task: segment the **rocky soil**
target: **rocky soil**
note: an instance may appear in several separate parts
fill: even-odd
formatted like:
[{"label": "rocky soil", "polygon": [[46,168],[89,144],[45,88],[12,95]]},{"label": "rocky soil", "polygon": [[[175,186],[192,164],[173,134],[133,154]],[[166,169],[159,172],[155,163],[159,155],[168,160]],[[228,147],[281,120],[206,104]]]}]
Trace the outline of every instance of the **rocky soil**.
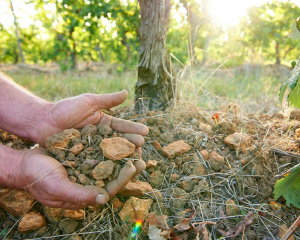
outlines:
[{"label": "rocky soil", "polygon": [[[205,111],[187,107],[183,110],[171,110],[164,112],[148,112],[142,116],[120,108],[112,112],[115,116],[144,123],[151,129],[145,140],[142,157],[147,165],[147,169],[129,184],[116,196],[107,205],[75,211],[51,208],[39,204],[27,193],[17,190],[1,189],[0,194],[0,238],[15,239],[130,239],[134,223],[138,220],[143,222],[140,233],[131,239],[197,239],[221,239],[225,238],[246,239],[280,239],[291,224],[300,214],[298,209],[286,207],[284,198],[273,199],[273,186],[280,175],[299,162],[299,156],[300,110],[293,110],[289,119],[282,114],[266,115],[249,115],[227,109],[222,112]],[[67,169],[70,180],[85,185],[94,185],[103,187],[107,181],[116,178],[121,167],[129,161],[134,161],[142,156],[134,153],[134,146],[119,133],[113,131],[109,127],[89,125],[80,130],[70,129],[47,139],[47,148]],[[0,139],[2,143],[16,149],[27,149],[35,145],[0,130]],[[295,232],[293,239],[300,239],[300,232]]]}]

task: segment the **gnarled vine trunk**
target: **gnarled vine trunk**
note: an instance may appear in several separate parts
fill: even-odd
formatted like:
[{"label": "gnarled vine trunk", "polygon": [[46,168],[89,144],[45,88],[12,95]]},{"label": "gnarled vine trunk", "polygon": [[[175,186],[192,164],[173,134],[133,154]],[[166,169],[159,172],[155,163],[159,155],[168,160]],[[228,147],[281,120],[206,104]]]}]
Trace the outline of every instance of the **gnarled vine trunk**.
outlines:
[{"label": "gnarled vine trunk", "polygon": [[170,15],[171,4],[169,0],[139,0],[141,16],[141,22],[138,30],[138,34],[140,41],[139,51],[138,78],[135,88],[135,108],[137,111],[142,110],[146,110],[165,109],[173,98],[173,93],[172,84],[171,73],[169,57],[168,56],[165,49],[166,37]]}]

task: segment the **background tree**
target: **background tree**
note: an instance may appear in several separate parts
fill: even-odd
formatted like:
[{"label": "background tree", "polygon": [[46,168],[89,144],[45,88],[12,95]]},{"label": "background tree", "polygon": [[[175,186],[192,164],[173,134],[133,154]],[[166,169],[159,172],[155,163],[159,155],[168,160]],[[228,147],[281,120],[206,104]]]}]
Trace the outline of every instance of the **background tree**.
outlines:
[{"label": "background tree", "polygon": [[19,35],[19,29],[17,21],[17,18],[14,11],[12,0],[10,0],[10,5],[12,13],[14,17],[15,32],[16,34],[18,46],[20,56],[22,64],[23,63],[25,62],[24,60],[23,53],[22,49],[21,42]]},{"label": "background tree", "polygon": [[245,35],[243,42],[244,46],[250,47],[253,53],[262,47],[267,58],[274,59],[276,64],[280,64],[282,58],[285,58],[290,51],[294,49],[297,45],[296,41],[290,38],[289,35],[290,27],[293,22],[300,14],[300,9],[293,3],[289,1],[285,2],[281,1],[273,1],[273,2],[262,4],[264,5],[251,7],[248,11],[248,15],[242,22],[242,30]]},{"label": "background tree", "polygon": [[170,15],[171,5],[170,0],[155,0],[151,1],[143,0],[139,0],[140,5],[141,21],[138,31],[138,35],[140,40],[139,53],[139,61],[137,70],[138,72],[138,80],[135,89],[135,105],[137,110],[144,110],[163,109],[167,107],[169,101],[173,99],[173,91],[172,84],[174,84],[171,71],[169,58],[165,49],[166,41],[166,36]]},{"label": "background tree", "polygon": [[[136,30],[140,21],[138,0],[113,0],[109,1],[95,0],[63,0],[59,1],[53,0],[29,0],[27,4],[34,4],[36,11],[32,16],[33,23],[27,27],[19,27],[19,31],[23,54],[27,63],[33,63],[44,64],[48,62],[57,62],[63,70],[75,68],[78,62],[100,61],[108,63],[119,63],[118,72],[127,67],[134,69],[138,61],[138,55],[139,41]],[[170,21],[165,44],[165,48],[184,64],[192,62],[201,62],[208,66],[215,62],[222,62],[226,58],[233,56],[226,66],[228,67],[243,64],[247,61],[280,63],[285,58],[284,64],[296,57],[299,43],[288,37],[291,23],[299,15],[299,7],[290,1],[274,1],[250,8],[247,16],[242,19],[238,25],[224,27],[221,23],[211,17],[209,0],[174,0],[171,9],[169,16]],[[0,59],[2,63],[14,63],[21,62],[14,25],[5,27],[1,24],[0,29],[1,52]],[[10,8],[6,11],[11,14]]]}]

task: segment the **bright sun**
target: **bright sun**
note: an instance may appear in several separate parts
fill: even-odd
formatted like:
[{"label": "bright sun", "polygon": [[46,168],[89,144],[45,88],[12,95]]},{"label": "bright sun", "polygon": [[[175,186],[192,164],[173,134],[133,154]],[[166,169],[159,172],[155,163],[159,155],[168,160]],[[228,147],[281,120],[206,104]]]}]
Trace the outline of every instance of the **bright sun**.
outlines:
[{"label": "bright sun", "polygon": [[[264,0],[253,0],[249,1],[245,0],[210,0],[210,12],[213,18],[214,19],[225,27],[229,25],[233,25],[234,26],[238,24],[239,22],[240,17],[246,15],[247,8],[248,8],[254,5],[259,5],[268,1]],[[201,0],[196,1],[201,2]]]}]

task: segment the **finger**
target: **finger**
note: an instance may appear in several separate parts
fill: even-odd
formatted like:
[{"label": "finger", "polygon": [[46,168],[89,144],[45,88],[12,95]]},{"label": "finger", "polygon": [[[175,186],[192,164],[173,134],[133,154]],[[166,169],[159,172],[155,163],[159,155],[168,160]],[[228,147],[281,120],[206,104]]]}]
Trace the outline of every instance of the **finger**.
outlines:
[{"label": "finger", "polygon": [[146,170],[146,163],[142,160],[138,160],[140,161],[134,161],[134,165],[136,169],[136,171],[132,177],[133,178],[140,174],[145,168]]},{"label": "finger", "polygon": [[131,165],[126,165],[126,166],[122,168],[117,179],[115,180],[113,180],[107,183],[105,188],[110,198],[118,193],[130,180],[134,174],[135,174],[136,170],[133,164],[129,164]]},{"label": "finger", "polygon": [[142,155],[142,149],[139,147],[138,146],[135,150],[135,152],[141,155]]},{"label": "finger", "polygon": [[73,128],[79,129],[84,127],[85,126],[89,124],[92,124],[97,125],[99,121],[99,120],[101,117],[101,113],[99,111],[95,111],[94,113],[93,111],[93,114],[89,116],[82,121],[73,126]]},{"label": "finger", "polygon": [[88,96],[90,99],[90,104],[94,106],[96,106],[101,109],[105,109],[113,107],[119,105],[125,101],[128,95],[128,91],[124,90],[123,91],[115,93],[107,94],[89,94]]},{"label": "finger", "polygon": [[129,133],[125,133],[123,134],[124,138],[125,138],[132,143],[138,147],[141,147],[144,143],[144,137],[138,134]]},{"label": "finger", "polygon": [[85,208],[86,207],[88,206],[86,205],[87,206],[75,204],[70,202],[64,202],[62,203],[60,208],[61,208],[69,210],[80,210]]},{"label": "finger", "polygon": [[148,134],[149,130],[146,126],[140,123],[136,123],[131,121],[117,118],[114,118],[106,114],[104,114],[101,118],[99,122],[99,125],[107,125],[111,127],[112,129],[120,132],[138,134],[144,136]]},{"label": "finger", "polygon": [[130,133],[139,134],[143,136],[147,135],[149,131],[148,127],[140,123],[136,123],[128,120],[125,120],[117,118],[112,118],[112,121],[111,128],[118,131],[126,133]]},{"label": "finger", "polygon": [[74,203],[67,202],[61,201],[47,201],[45,202],[40,202],[44,205],[52,208],[61,208],[71,210],[79,210],[85,208],[85,206],[76,204]]},{"label": "finger", "polygon": [[69,181],[64,181],[60,183],[63,186],[57,188],[60,198],[59,200],[76,204],[76,205],[87,206],[98,204],[105,204],[109,199],[108,193],[104,190],[104,189],[93,186],[85,186]]}]

